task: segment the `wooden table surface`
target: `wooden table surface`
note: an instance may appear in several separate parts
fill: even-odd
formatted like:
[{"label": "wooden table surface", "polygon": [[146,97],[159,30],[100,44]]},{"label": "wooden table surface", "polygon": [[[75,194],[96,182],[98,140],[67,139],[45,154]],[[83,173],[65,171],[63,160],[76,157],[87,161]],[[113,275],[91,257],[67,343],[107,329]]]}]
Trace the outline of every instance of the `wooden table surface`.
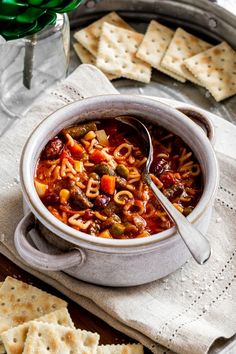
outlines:
[{"label": "wooden table surface", "polygon": [[100,333],[100,344],[121,344],[134,343],[134,340],[119,332],[114,329],[97,317],[93,315],[68,298],[63,295],[59,292],[50,286],[26,272],[21,269],[10,261],[7,258],[0,254],[0,281],[4,281],[6,276],[11,276],[30,284],[59,297],[63,299],[68,302],[68,309],[72,319],[77,329],[78,328],[88,330],[94,332]]}]

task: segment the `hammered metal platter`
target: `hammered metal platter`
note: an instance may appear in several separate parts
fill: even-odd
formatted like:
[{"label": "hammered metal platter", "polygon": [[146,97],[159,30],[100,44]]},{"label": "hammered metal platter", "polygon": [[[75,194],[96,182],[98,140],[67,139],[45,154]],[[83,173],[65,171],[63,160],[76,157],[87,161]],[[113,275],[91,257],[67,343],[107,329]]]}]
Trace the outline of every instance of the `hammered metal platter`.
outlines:
[{"label": "hammered metal platter", "polygon": [[[150,20],[154,19],[174,29],[180,26],[203,39],[215,44],[225,40],[236,50],[236,16],[214,3],[207,0],[109,0],[87,0],[77,10],[73,11],[70,17],[72,32],[86,26],[101,17],[109,11],[116,11],[130,24],[140,32],[144,33]],[[217,103],[211,95],[203,88],[188,82],[183,84],[165,75],[158,71],[154,70],[151,83],[147,85],[139,82],[125,79],[120,79],[112,81],[114,85],[121,93],[134,94],[140,94],[172,99],[192,104],[207,110],[235,124],[236,124],[236,96]],[[78,66],[79,61],[72,49],[70,72]]]}]

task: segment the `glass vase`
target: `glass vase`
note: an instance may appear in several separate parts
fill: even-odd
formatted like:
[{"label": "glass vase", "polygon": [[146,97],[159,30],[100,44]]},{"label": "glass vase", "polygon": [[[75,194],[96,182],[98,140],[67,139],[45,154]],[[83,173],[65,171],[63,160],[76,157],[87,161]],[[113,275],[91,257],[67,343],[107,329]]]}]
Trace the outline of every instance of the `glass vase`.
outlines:
[{"label": "glass vase", "polygon": [[65,14],[58,14],[55,24],[32,36],[6,42],[0,45],[0,102],[2,111],[11,118],[18,118],[27,110],[34,100],[50,86],[57,81],[66,77],[69,63],[70,39],[70,30],[68,16]]}]

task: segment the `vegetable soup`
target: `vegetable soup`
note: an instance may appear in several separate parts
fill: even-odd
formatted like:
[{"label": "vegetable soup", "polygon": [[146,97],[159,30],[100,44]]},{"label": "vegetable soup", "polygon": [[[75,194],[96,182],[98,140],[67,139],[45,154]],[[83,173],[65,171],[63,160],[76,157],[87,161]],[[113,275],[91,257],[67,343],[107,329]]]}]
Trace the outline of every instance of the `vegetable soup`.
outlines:
[{"label": "vegetable soup", "polygon": [[[134,130],[118,121],[113,119],[86,123],[63,129],[58,135],[48,142],[41,154],[35,172],[35,186],[38,194],[46,208],[57,218],[64,223],[80,231],[91,235],[105,238],[126,239],[149,236],[160,232],[173,226],[173,222],[166,213],[142,178],[142,171],[147,159],[140,144],[140,140]],[[201,168],[189,147],[177,136],[159,126],[150,125],[148,128],[151,135],[154,148],[153,162],[151,168],[151,178],[157,186],[181,213],[187,216],[197,204],[201,196],[203,187]]]}]

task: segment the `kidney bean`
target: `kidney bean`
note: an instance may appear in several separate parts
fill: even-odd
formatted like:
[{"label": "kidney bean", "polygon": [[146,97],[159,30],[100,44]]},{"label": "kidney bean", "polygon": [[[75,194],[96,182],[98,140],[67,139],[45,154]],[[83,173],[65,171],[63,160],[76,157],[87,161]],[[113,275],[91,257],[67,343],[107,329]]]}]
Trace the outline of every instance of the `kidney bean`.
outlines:
[{"label": "kidney bean", "polygon": [[50,194],[46,195],[43,199],[43,203],[47,205],[51,205],[56,204],[59,202],[59,196],[56,194]]},{"label": "kidney bean", "polygon": [[60,154],[61,154],[64,147],[62,140],[57,137],[55,137],[55,138],[49,141],[45,147],[42,153],[42,158],[46,160],[54,160],[58,158],[59,158]]},{"label": "kidney bean", "polygon": [[96,197],[95,202],[95,206],[99,209],[104,209],[108,204],[110,200],[110,197],[109,197],[105,195],[100,195]]},{"label": "kidney bean", "polygon": [[169,168],[169,164],[167,160],[166,162],[166,160],[162,158],[163,159],[158,160],[153,162],[151,166],[151,172],[155,175],[159,175],[168,170]]},{"label": "kidney bean", "polygon": [[94,216],[92,211],[90,209],[86,209],[88,210],[85,210],[85,215],[84,213],[83,217],[85,220],[89,220],[93,219],[93,215]]}]

